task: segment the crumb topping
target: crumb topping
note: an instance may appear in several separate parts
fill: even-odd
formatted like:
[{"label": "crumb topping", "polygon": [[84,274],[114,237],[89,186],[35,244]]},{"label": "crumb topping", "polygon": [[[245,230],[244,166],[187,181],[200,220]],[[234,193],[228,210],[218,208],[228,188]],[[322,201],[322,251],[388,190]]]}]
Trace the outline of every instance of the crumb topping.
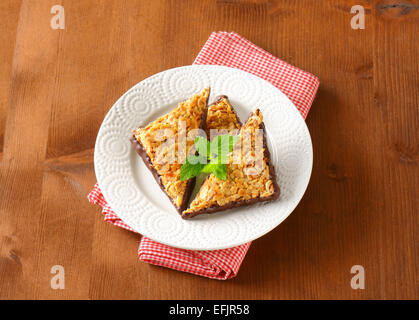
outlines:
[{"label": "crumb topping", "polygon": [[[186,190],[187,181],[180,181],[180,173],[182,164],[184,161],[188,152],[194,144],[193,139],[179,139],[179,136],[186,136],[192,129],[199,129],[202,119],[203,113],[206,107],[209,94],[209,88],[206,88],[185,101],[178,104],[176,108],[167,114],[150,123],[146,127],[136,129],[134,132],[135,137],[142,145],[150,159],[152,165],[161,178],[161,182],[167,193],[177,207],[182,205],[184,194]],[[186,143],[186,155],[183,151],[179,143]],[[186,124],[181,127],[180,123]]]},{"label": "crumb topping", "polygon": [[[255,142],[256,130],[260,129],[263,119],[261,112],[257,109],[249,118],[240,131],[240,140],[242,144],[237,143],[229,160],[227,171],[227,180],[224,181],[217,178],[212,174],[207,177],[189,208],[182,213],[186,214],[214,206],[222,206],[229,203],[261,197],[261,198],[270,196],[274,194],[274,186],[273,182],[270,178],[268,160],[263,156],[262,167],[256,170],[255,165],[256,161],[249,161],[250,158],[255,160],[255,153],[256,149]],[[249,134],[252,139],[242,139]],[[237,156],[241,161],[235,161]],[[263,147],[263,154],[265,150]]]},{"label": "crumb topping", "polygon": [[207,125],[206,132],[208,139],[210,139],[211,129],[224,130],[228,133],[229,132],[240,129],[240,123],[238,122],[236,114],[229,102],[227,98],[223,96],[215,103],[209,106],[208,109],[206,127]]}]

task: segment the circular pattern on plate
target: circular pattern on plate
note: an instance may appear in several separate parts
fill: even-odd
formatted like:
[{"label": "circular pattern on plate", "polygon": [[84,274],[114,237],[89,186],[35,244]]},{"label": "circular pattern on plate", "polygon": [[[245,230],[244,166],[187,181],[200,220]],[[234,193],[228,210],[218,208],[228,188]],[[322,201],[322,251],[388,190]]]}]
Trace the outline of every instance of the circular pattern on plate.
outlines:
[{"label": "circular pattern on plate", "polygon": [[161,99],[159,97],[159,90],[153,86],[153,83],[145,82],[146,83],[139,87],[136,86],[130,90],[121,98],[121,102],[115,110],[119,117],[124,121],[128,121],[131,126],[135,124],[137,127],[145,124],[153,111],[160,106]]},{"label": "circular pattern on plate", "polygon": [[239,236],[240,232],[239,223],[233,219],[229,219],[218,223],[214,223],[209,225],[202,225],[201,236],[202,234],[202,241],[207,242],[212,242],[217,243],[220,245],[227,241],[233,241]]},{"label": "circular pattern on plate", "polygon": [[110,175],[103,180],[101,185],[106,185],[106,192],[101,187],[102,192],[110,197],[110,196],[118,203],[118,207],[129,207],[134,206],[137,204],[141,204],[142,200],[146,200],[140,195],[138,188],[137,189],[133,183],[127,183],[126,179],[121,178],[125,174],[117,174],[113,173],[115,174]]},{"label": "circular pattern on plate", "polygon": [[183,100],[188,97],[201,90],[209,86],[210,81],[205,71],[200,72],[200,74],[191,73],[187,73],[183,72],[180,68],[173,69],[167,70],[163,76],[163,82],[167,83],[167,89],[173,100]]},{"label": "circular pattern on plate", "polygon": [[172,241],[177,241],[186,237],[188,230],[178,223],[180,217],[176,215],[168,214],[162,211],[153,213],[155,215],[150,215],[144,222],[149,228],[155,231],[154,233],[149,235],[154,239],[159,238],[159,242],[165,243],[169,243]]},{"label": "circular pattern on plate", "polygon": [[[279,100],[277,96],[267,96],[262,98],[262,100],[260,103],[266,127],[272,132],[283,132],[279,134],[287,134],[296,125],[293,119],[294,115],[287,112],[281,112],[284,106],[281,100]],[[281,117],[276,116],[280,111]]]},{"label": "circular pattern on plate", "polygon": [[[105,198],[118,216],[136,231],[156,241],[175,247],[197,250],[213,250],[233,247],[253,240],[272,230],[292,212],[302,197],[309,181],[312,165],[312,149],[310,135],[302,117],[288,98],[269,83],[248,73],[235,69],[217,66],[186,66],[161,72],[135,85],[116,102],[101,125],[96,142],[94,160],[97,179]],[[148,169],[137,170],[137,154],[132,148],[128,139],[134,129],[151,121],[154,114],[167,112],[167,107],[185,99],[207,86],[211,86],[211,99],[219,94],[225,94],[233,101],[240,103],[240,107],[249,113],[257,107],[261,109],[268,133],[267,137],[281,190],[280,200],[271,203],[255,205],[199,217],[189,220],[184,220],[173,211],[167,212],[157,205],[168,200],[163,192],[154,192],[148,196],[155,195],[158,199],[150,199],[142,190],[150,184],[155,184],[151,174],[139,177],[137,173]]]},{"label": "circular pattern on plate", "polygon": [[99,141],[101,153],[106,157],[108,157],[112,161],[116,159],[119,160],[128,160],[128,155],[130,150],[128,145],[123,141],[116,131],[112,131],[112,128],[109,127],[107,131],[103,135]]},{"label": "circular pattern on plate", "polygon": [[260,107],[258,104],[258,94],[256,94],[257,86],[254,86],[254,82],[251,78],[245,77],[238,79],[237,76],[237,69],[230,69],[230,68],[219,75],[216,80],[215,86],[214,86],[217,92],[229,92],[229,94],[226,94],[231,100],[233,96],[237,102],[239,101],[248,105],[253,110]]}]

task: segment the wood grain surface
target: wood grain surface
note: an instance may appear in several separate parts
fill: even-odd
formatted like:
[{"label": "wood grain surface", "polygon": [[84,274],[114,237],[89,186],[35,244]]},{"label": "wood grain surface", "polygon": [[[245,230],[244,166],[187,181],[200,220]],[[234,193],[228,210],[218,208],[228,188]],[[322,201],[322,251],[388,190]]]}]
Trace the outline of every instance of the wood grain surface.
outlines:
[{"label": "wood grain surface", "polygon": [[[0,299],[419,299],[419,223],[418,219],[419,203],[419,1],[337,1],[287,0],[149,1],[1,0],[0,5],[0,228]],[[292,215],[276,229],[253,243],[237,277],[228,281],[216,281],[138,262],[136,253],[140,236],[103,222],[99,208],[88,203],[86,196],[96,181],[93,166],[93,148],[98,129],[107,111],[126,90],[146,77],[169,68],[191,64],[211,31],[234,31],[282,59],[318,76],[322,84],[306,121],[312,136],[314,152],[313,174],[306,194]],[[365,6],[365,30],[352,30],[350,9],[355,3]],[[50,27],[51,7],[60,3],[65,9],[65,30],[54,30]],[[50,285],[51,269],[55,264],[65,267],[65,290],[53,290]],[[350,285],[352,265],[362,265],[365,269],[365,290],[353,290]]]}]

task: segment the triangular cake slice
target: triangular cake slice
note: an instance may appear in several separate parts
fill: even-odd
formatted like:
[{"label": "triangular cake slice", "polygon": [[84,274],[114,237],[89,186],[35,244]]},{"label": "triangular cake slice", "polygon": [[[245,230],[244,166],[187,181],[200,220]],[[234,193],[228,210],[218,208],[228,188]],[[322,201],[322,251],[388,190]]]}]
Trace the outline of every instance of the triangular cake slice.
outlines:
[{"label": "triangular cake slice", "polygon": [[[152,173],[155,179],[163,191],[164,191],[180,214],[187,208],[190,196],[195,184],[195,178],[184,181],[180,181],[180,173],[182,164],[184,160],[179,158],[185,157],[189,150],[195,144],[192,139],[183,140],[179,137],[187,136],[190,131],[196,129],[204,129],[206,121],[207,105],[210,89],[206,88],[191,97],[187,100],[178,104],[178,106],[170,112],[145,126],[134,130],[134,134],[130,139],[136,150]],[[186,150],[181,152],[178,141],[186,141]]]},{"label": "triangular cake slice", "polygon": [[217,97],[216,97],[214,102],[208,106],[208,110],[206,122],[206,134],[208,139],[212,138],[211,137],[211,130],[218,130],[219,135],[220,134],[228,133],[233,134],[237,134],[242,124],[236,112],[230,103],[227,96],[222,95]]},{"label": "triangular cake slice", "polygon": [[[203,213],[212,213],[231,208],[250,205],[259,202],[270,201],[278,199],[280,191],[276,179],[275,171],[270,158],[270,153],[267,145],[265,128],[262,113],[258,109],[249,115],[249,118],[240,130],[240,138],[234,149],[227,165],[227,179],[224,181],[219,179],[212,174],[207,177],[198,192],[188,209],[183,212],[182,218],[190,218]],[[257,129],[261,129],[262,138],[262,142],[259,148],[255,146]],[[255,152],[262,152],[260,157],[261,163],[257,164],[257,155],[255,158]],[[248,161],[251,154],[256,161]]]}]

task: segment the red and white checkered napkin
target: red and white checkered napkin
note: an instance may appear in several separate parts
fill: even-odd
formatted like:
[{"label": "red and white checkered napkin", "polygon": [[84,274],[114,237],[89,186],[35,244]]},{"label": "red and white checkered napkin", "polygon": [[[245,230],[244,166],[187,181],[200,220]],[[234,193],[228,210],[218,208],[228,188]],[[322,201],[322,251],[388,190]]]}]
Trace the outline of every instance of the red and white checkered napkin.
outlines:
[{"label": "red and white checkered napkin", "polygon": [[[301,70],[277,58],[235,33],[219,32],[212,33],[195,60],[193,64],[207,64],[227,66],[243,70],[265,79],[283,92],[295,105],[305,120],[319,85],[319,80],[311,74]],[[174,248],[154,241],[142,236],[138,251],[139,259],[145,262],[215,279],[224,280],[235,277],[250,245],[250,242],[236,247],[222,250],[206,251],[197,251]],[[112,210],[104,198],[97,183],[88,196],[89,201],[101,206],[104,220],[131,231],[135,231],[123,222]]]}]

